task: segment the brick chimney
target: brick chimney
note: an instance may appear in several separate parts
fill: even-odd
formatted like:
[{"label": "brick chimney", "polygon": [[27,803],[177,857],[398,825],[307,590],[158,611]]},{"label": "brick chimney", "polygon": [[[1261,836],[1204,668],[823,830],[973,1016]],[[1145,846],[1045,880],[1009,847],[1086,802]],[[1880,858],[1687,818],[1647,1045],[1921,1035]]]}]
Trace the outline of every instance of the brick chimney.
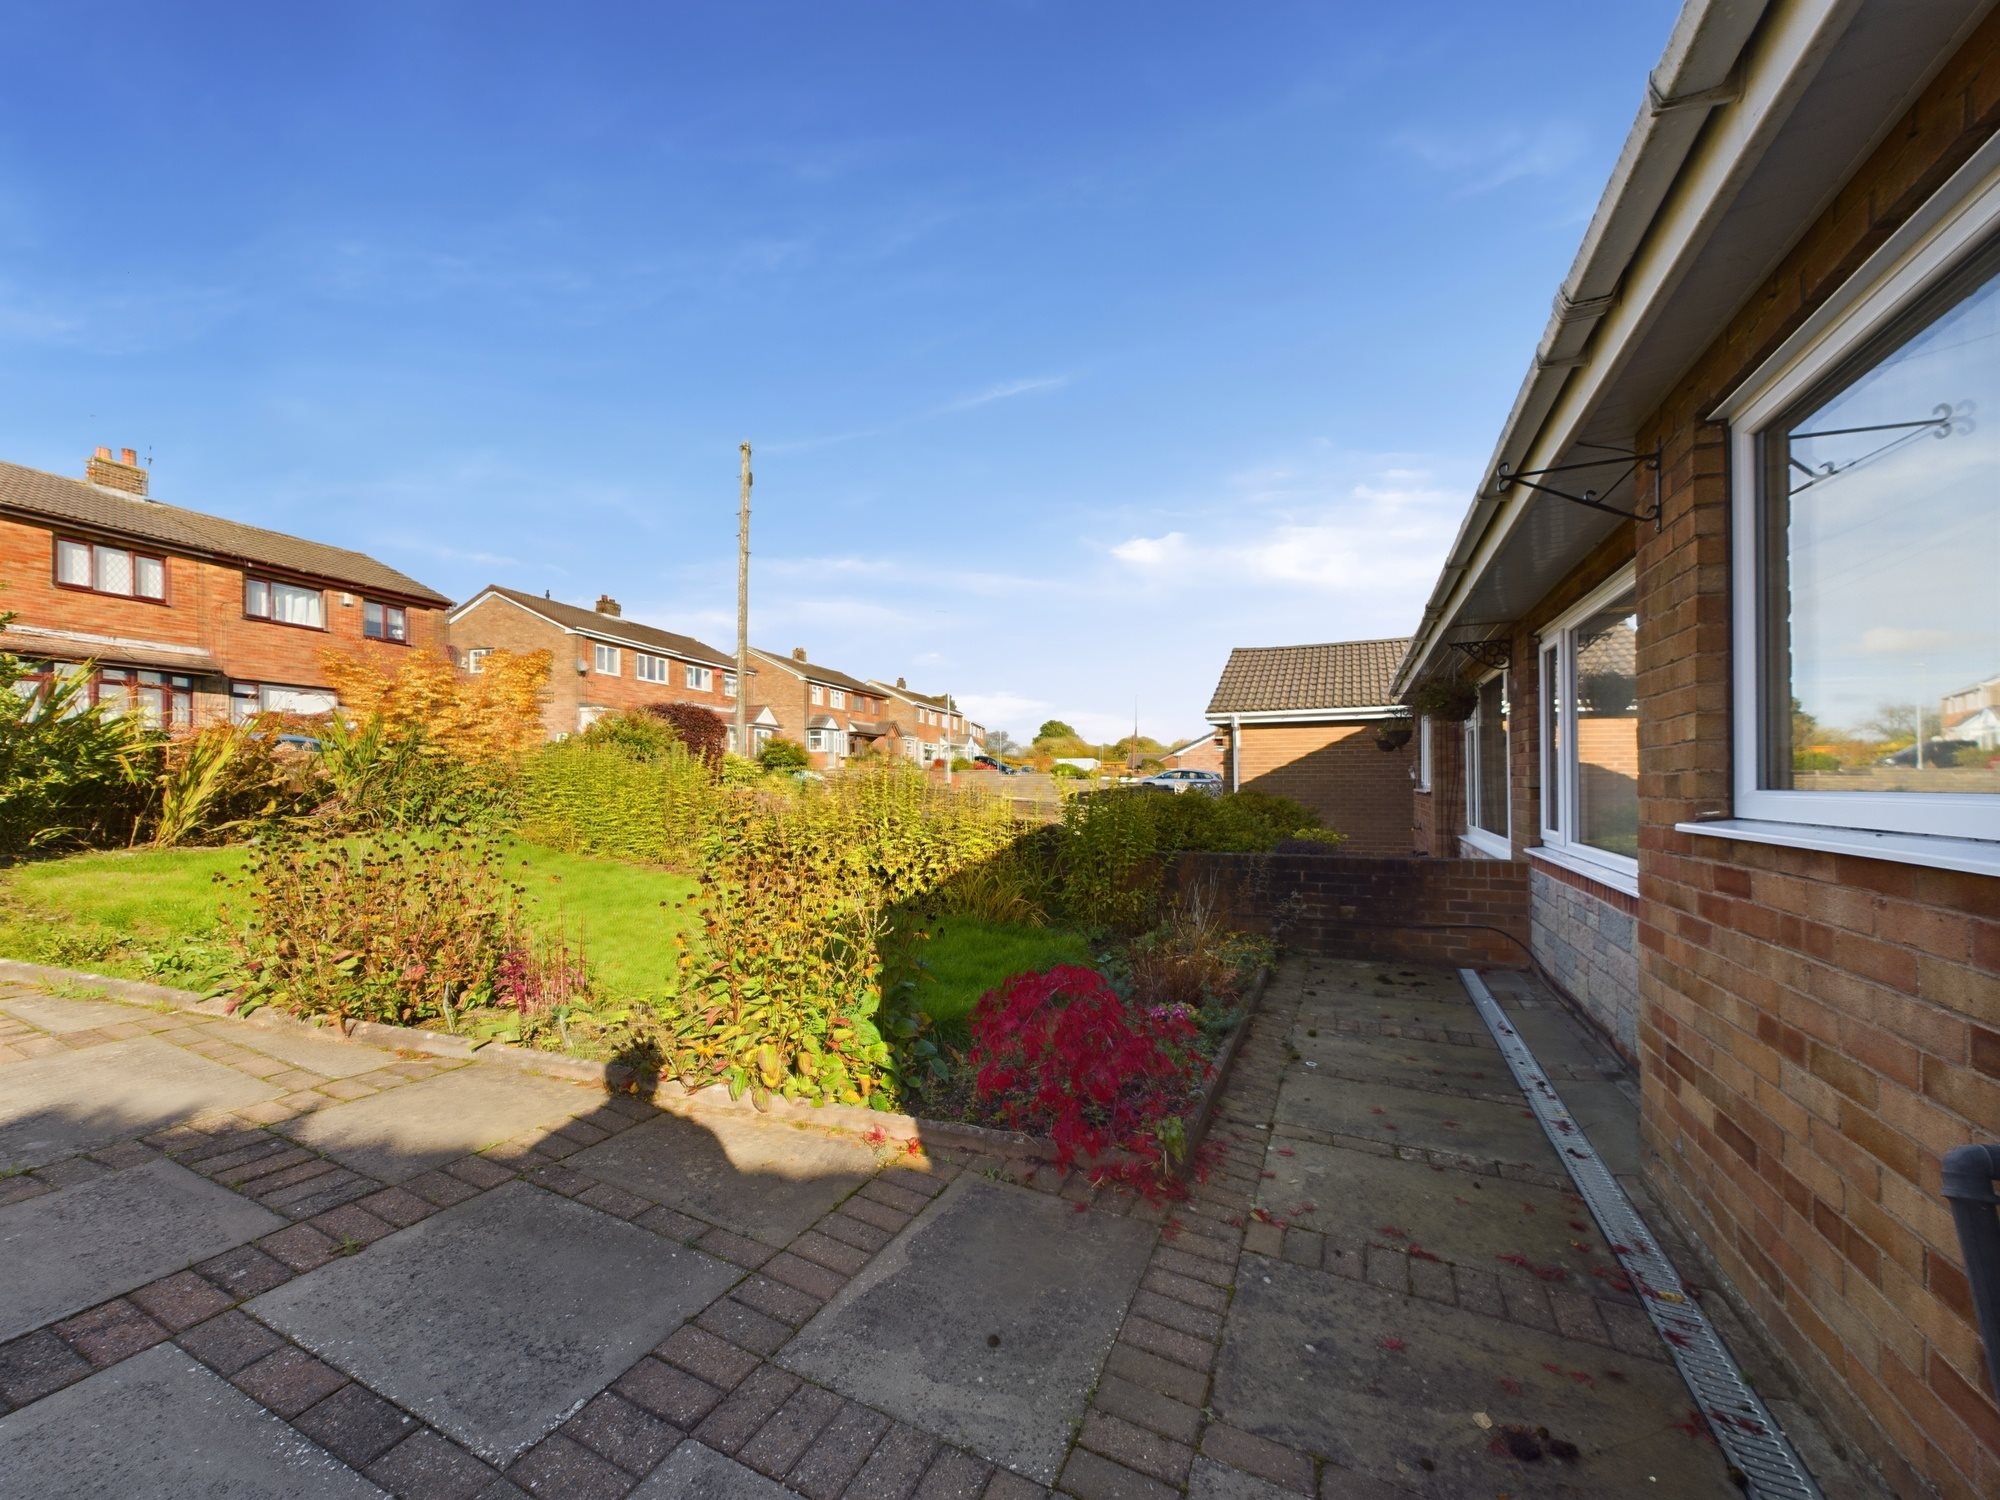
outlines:
[{"label": "brick chimney", "polygon": [[143,497],[148,493],[148,473],[139,463],[135,450],[129,447],[121,449],[118,458],[114,459],[110,447],[99,446],[87,463],[85,477],[88,482]]},{"label": "brick chimney", "polygon": [[601,594],[595,606],[596,613],[616,618],[621,616],[621,608],[617,601],[607,594]]},{"label": "brick chimney", "polygon": [[808,657],[805,648],[801,646],[793,648],[792,657],[795,661],[803,663],[807,661]]},{"label": "brick chimney", "polygon": [[896,680],[896,687],[899,689],[907,689],[907,683],[905,677],[899,676]]}]

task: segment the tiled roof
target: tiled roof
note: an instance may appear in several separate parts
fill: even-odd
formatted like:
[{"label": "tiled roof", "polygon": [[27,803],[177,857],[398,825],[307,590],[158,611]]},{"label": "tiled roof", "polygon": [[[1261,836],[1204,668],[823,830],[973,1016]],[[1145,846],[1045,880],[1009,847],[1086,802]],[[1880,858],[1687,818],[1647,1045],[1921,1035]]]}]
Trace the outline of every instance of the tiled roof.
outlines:
[{"label": "tiled roof", "polygon": [[447,606],[450,600],[408,576],[361,553],[150,500],[77,479],[72,479],[8,463],[0,463],[0,512],[158,545],[161,549],[266,567],[418,602]]},{"label": "tiled roof", "polygon": [[1409,641],[1405,638],[1260,648],[1234,648],[1208,707],[1208,714],[1355,709],[1393,704],[1392,681]]},{"label": "tiled roof", "polygon": [[753,647],[753,652],[758,656],[814,681],[852,691],[874,696],[879,691],[866,682],[841,672],[799,659],[789,654],[782,654]]},{"label": "tiled roof", "polygon": [[951,705],[949,694],[929,695],[878,681],[870,683],[871,690],[887,696],[897,697],[915,704],[942,710],[958,711]]},{"label": "tiled roof", "polygon": [[598,611],[496,585],[488,585],[473,600],[491,592],[567,629],[609,641],[616,641],[726,670],[735,670],[734,658],[690,637],[662,630],[628,618],[603,614]]}]

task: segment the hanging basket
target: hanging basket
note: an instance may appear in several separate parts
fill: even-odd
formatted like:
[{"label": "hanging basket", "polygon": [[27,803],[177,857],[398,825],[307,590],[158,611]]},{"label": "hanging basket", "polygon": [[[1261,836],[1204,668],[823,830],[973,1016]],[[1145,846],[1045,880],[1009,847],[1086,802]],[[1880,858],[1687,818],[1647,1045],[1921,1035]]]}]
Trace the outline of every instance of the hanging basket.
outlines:
[{"label": "hanging basket", "polygon": [[1409,743],[1413,735],[1413,724],[1407,719],[1384,721],[1373,733],[1377,748],[1386,753],[1402,749]]},{"label": "hanging basket", "polygon": [[1433,676],[1418,686],[1411,695],[1410,706],[1414,713],[1440,722],[1461,723],[1471,718],[1478,705],[1478,688],[1471,683],[1455,677]]}]

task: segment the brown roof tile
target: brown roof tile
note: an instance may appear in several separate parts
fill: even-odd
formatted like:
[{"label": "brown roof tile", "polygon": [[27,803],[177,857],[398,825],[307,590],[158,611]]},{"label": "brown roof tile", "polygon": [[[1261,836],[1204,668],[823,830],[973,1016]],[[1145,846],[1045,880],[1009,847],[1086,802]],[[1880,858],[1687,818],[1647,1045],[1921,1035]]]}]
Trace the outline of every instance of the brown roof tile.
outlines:
[{"label": "brown roof tile", "polygon": [[157,545],[163,549],[266,567],[408,600],[445,606],[451,601],[421,583],[361,553],[123,493],[105,487],[8,463],[0,463],[0,512]]},{"label": "brown roof tile", "polygon": [[866,682],[839,671],[802,660],[790,654],[782,654],[752,647],[754,654],[810,680],[871,696],[878,696],[879,690]]},{"label": "brown roof tile", "polygon": [[1292,646],[1233,649],[1207,710],[1211,714],[1354,709],[1387,706],[1395,701],[1391,685],[1397,668],[1410,643],[1407,638]]},{"label": "brown roof tile", "polygon": [[468,604],[489,593],[501,596],[567,629],[611,641],[617,641],[723,669],[734,670],[735,659],[694,638],[662,630],[622,616],[607,615],[591,609],[496,585],[487,585]]}]

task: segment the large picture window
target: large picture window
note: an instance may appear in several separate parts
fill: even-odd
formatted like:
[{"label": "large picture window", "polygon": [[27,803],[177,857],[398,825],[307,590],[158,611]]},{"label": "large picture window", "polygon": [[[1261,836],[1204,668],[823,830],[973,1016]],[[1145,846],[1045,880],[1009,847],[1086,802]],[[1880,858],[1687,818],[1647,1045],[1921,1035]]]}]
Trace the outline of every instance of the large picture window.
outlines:
[{"label": "large picture window", "polygon": [[319,589],[288,583],[251,578],[244,580],[244,613],[253,618],[313,629],[324,629],[324,597]]},{"label": "large picture window", "polygon": [[1508,758],[1509,708],[1506,673],[1502,672],[1488,678],[1479,685],[1477,708],[1465,727],[1466,746],[1467,840],[1493,857],[1511,858]]},{"label": "large picture window", "polygon": [[165,559],[123,548],[58,537],[55,543],[55,582],[64,587],[157,601],[165,599]]},{"label": "large picture window", "polygon": [[1637,604],[1632,572],[1628,569],[1547,630],[1541,648],[1542,843],[1544,851],[1600,867],[1623,885],[1636,886],[1638,838]]},{"label": "large picture window", "polygon": [[2000,840],[2000,620],[1987,605],[1991,561],[2000,551],[2000,328],[2000,150],[1988,151],[1888,244],[1720,412],[1733,424],[1735,815],[1747,836],[1881,852],[1888,857],[1961,865],[1971,856],[1927,841]]}]

